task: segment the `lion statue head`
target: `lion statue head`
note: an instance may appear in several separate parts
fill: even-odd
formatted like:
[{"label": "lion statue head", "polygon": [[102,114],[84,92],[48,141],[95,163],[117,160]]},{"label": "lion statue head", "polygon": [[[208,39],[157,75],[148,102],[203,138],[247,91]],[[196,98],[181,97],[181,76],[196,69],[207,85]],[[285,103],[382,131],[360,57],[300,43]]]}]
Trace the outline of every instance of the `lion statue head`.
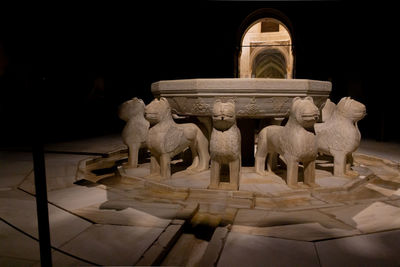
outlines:
[{"label": "lion statue head", "polygon": [[151,125],[154,125],[166,119],[171,117],[171,109],[169,103],[167,99],[163,97],[159,98],[161,99],[155,99],[149,104],[145,107],[145,119],[149,121]]},{"label": "lion statue head", "polygon": [[314,104],[313,98],[309,96],[302,99],[299,97],[295,97],[292,102],[292,106],[290,112],[290,117],[295,118],[298,123],[303,127],[305,128],[309,128],[313,126],[316,122],[319,116],[319,111],[318,107]]},{"label": "lion statue head", "polygon": [[141,99],[134,97],[134,98],[125,102],[121,104],[118,110],[118,115],[122,120],[127,121],[134,116],[140,115],[144,116],[145,105],[143,101]]},{"label": "lion statue head", "polygon": [[227,102],[223,102],[219,99],[217,99],[214,103],[212,114],[213,123],[213,127],[218,130],[223,131],[227,130],[233,126],[236,122],[236,119],[235,104],[233,100],[228,100]]},{"label": "lion statue head", "polygon": [[349,97],[343,97],[339,102],[336,107],[337,112],[343,116],[353,121],[353,122],[357,122],[363,118],[366,114],[366,109],[365,105]]}]

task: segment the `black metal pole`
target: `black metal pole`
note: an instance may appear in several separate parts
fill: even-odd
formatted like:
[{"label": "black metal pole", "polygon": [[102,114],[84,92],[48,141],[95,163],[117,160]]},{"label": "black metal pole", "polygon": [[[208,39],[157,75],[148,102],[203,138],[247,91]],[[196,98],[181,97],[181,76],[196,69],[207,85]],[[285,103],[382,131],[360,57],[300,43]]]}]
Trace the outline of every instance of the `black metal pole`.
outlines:
[{"label": "black metal pole", "polygon": [[34,127],[32,128],[34,131],[32,146],[35,184],[36,194],[36,200],[38,224],[39,240],[40,254],[41,266],[47,267],[48,266],[52,266],[51,247],[48,208],[47,191],[46,176],[45,161],[42,136],[43,136],[42,130],[43,126],[41,105],[37,105],[34,109],[33,115],[36,117],[33,119]]},{"label": "black metal pole", "polygon": [[37,210],[38,226],[39,238],[40,254],[41,266],[52,266],[51,250],[50,235],[49,218],[48,214],[47,191],[44,155],[43,146],[40,142],[33,145],[33,155],[34,171],[36,194],[36,202]]}]

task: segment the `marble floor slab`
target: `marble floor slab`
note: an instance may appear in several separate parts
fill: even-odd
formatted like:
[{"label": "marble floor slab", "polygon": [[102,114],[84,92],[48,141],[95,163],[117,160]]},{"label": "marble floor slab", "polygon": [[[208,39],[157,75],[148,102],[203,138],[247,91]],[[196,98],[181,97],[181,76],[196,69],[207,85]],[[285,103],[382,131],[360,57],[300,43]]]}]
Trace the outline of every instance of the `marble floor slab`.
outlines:
[{"label": "marble floor slab", "polygon": [[33,170],[32,156],[31,153],[21,152],[8,152],[2,151],[0,154],[0,188],[12,188],[18,186]]},{"label": "marble floor slab", "polygon": [[119,195],[99,187],[91,187],[74,185],[67,188],[52,191],[48,192],[48,198],[49,202],[68,210],[73,210],[89,206],[96,204],[100,204],[108,201],[118,199],[122,197]]},{"label": "marble floor slab", "polygon": [[323,226],[327,228],[334,228],[347,230],[351,230],[355,229],[351,227],[338,220],[336,220],[327,215],[316,210],[312,210],[292,211],[288,212],[280,211],[270,211],[250,209],[240,209],[237,214],[235,218],[234,225],[254,226],[259,227],[267,227],[289,225],[309,223],[314,223],[316,222]]},{"label": "marble floor slab", "polygon": [[158,237],[162,233],[163,229],[159,228],[132,226],[100,225],[96,225],[91,226],[91,227],[61,247],[61,249],[79,257],[100,265],[128,265],[130,266],[137,262],[141,256],[151,245]]},{"label": "marble floor slab", "polygon": [[317,242],[315,244],[318,254],[322,266],[326,267],[347,266],[374,266],[378,267],[385,266],[400,266],[400,230],[396,230],[394,231],[390,231],[344,238],[330,240]]},{"label": "marble floor slab", "polygon": [[[36,201],[34,197],[19,190],[14,190],[10,191],[0,191],[0,217],[6,221],[32,236],[38,238],[38,229],[36,207]],[[63,244],[83,231],[91,225],[89,222],[50,204],[48,206],[51,244],[57,247]]]},{"label": "marble floor slab", "polygon": [[252,266],[320,266],[316,252],[313,243],[302,241],[287,240],[275,238],[237,233],[232,232],[229,233],[218,263],[217,267]]},{"label": "marble floor slab", "polygon": [[287,239],[309,241],[313,241],[334,238],[357,235],[362,233],[355,229],[329,228],[323,226],[319,223],[304,223],[287,225],[267,227],[257,227],[238,225],[232,225],[232,232],[242,233],[247,234],[265,236]]},{"label": "marble floor slab", "polygon": [[94,206],[85,207],[75,210],[74,209],[74,213],[93,222],[100,224],[122,225],[154,227],[163,228],[167,227],[171,221],[171,220],[161,218],[135,208],[128,207],[128,208],[118,211],[114,210],[100,209],[99,205],[92,205]]},{"label": "marble floor slab", "polygon": [[324,213],[331,215],[349,225],[356,228],[365,233],[369,233],[374,232],[385,230],[400,228],[400,208],[383,202],[373,202],[375,203],[359,205],[343,206],[334,208],[322,209]]},{"label": "marble floor slab", "polygon": [[12,227],[0,220],[0,266],[21,266],[30,266],[36,262],[40,260],[39,245],[37,241],[18,231]]},{"label": "marble floor slab", "polygon": [[[88,156],[86,155],[57,154],[45,154],[46,182],[47,180],[47,190],[50,191],[69,187],[73,185],[73,183],[77,181],[78,171],[78,167],[80,162],[88,158]],[[34,175],[32,171],[28,177],[19,185],[19,189],[20,188],[30,193],[35,194]]]}]

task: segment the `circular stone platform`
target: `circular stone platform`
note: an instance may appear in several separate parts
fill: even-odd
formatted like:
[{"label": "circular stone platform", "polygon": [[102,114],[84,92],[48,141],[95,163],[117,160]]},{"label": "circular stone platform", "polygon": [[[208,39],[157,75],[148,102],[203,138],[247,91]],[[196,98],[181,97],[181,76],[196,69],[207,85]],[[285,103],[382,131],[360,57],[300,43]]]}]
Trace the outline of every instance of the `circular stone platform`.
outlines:
[{"label": "circular stone platform", "polygon": [[[80,165],[85,179],[104,186],[106,190],[123,196],[127,200],[125,208],[129,206],[129,199],[163,204],[167,203],[178,204],[184,209],[190,207],[187,215],[178,217],[196,225],[203,224],[211,227],[228,226],[234,232],[307,241],[311,241],[370,233],[386,230],[400,228],[400,173],[398,164],[383,159],[361,154],[354,154],[355,166],[353,170],[356,174],[352,177],[338,177],[332,176],[333,165],[329,158],[321,158],[316,161],[316,182],[320,187],[312,188],[300,183],[297,189],[289,188],[285,182],[285,171],[282,169],[268,176],[261,176],[255,173],[252,167],[243,167],[239,191],[211,190],[207,189],[209,182],[209,170],[195,174],[185,170],[186,164],[181,160],[172,161],[172,178],[167,180],[149,176],[149,162],[144,162],[136,169],[127,169],[123,166],[127,156],[124,150],[107,157],[89,160]],[[118,209],[122,209],[125,203],[118,201]]]}]

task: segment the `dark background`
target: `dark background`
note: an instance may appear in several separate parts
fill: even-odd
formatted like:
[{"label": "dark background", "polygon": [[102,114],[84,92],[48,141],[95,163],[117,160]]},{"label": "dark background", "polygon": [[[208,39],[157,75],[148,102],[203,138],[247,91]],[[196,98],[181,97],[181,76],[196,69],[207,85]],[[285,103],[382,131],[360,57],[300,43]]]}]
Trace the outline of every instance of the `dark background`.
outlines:
[{"label": "dark background", "polygon": [[[0,132],[2,145],[16,145],[29,143],[32,138],[39,135],[47,142],[61,141],[120,132],[124,124],[117,116],[117,105],[135,96],[142,98],[147,105],[152,99],[150,88],[152,82],[169,79],[204,78],[234,78],[235,68],[234,62],[239,28],[248,15],[260,8],[274,8],[285,14],[292,22],[296,59],[296,78],[328,80],[333,83],[331,98],[335,103],[343,96],[350,96],[366,104],[368,116],[358,123],[363,137],[383,141],[400,141],[398,128],[399,102],[398,70],[399,54],[397,19],[398,15],[394,4],[382,2],[365,3],[327,2],[213,2],[168,3],[148,2],[133,4],[69,4],[2,7],[0,34]],[[99,88],[103,84],[104,90],[94,94],[95,81]]]}]

